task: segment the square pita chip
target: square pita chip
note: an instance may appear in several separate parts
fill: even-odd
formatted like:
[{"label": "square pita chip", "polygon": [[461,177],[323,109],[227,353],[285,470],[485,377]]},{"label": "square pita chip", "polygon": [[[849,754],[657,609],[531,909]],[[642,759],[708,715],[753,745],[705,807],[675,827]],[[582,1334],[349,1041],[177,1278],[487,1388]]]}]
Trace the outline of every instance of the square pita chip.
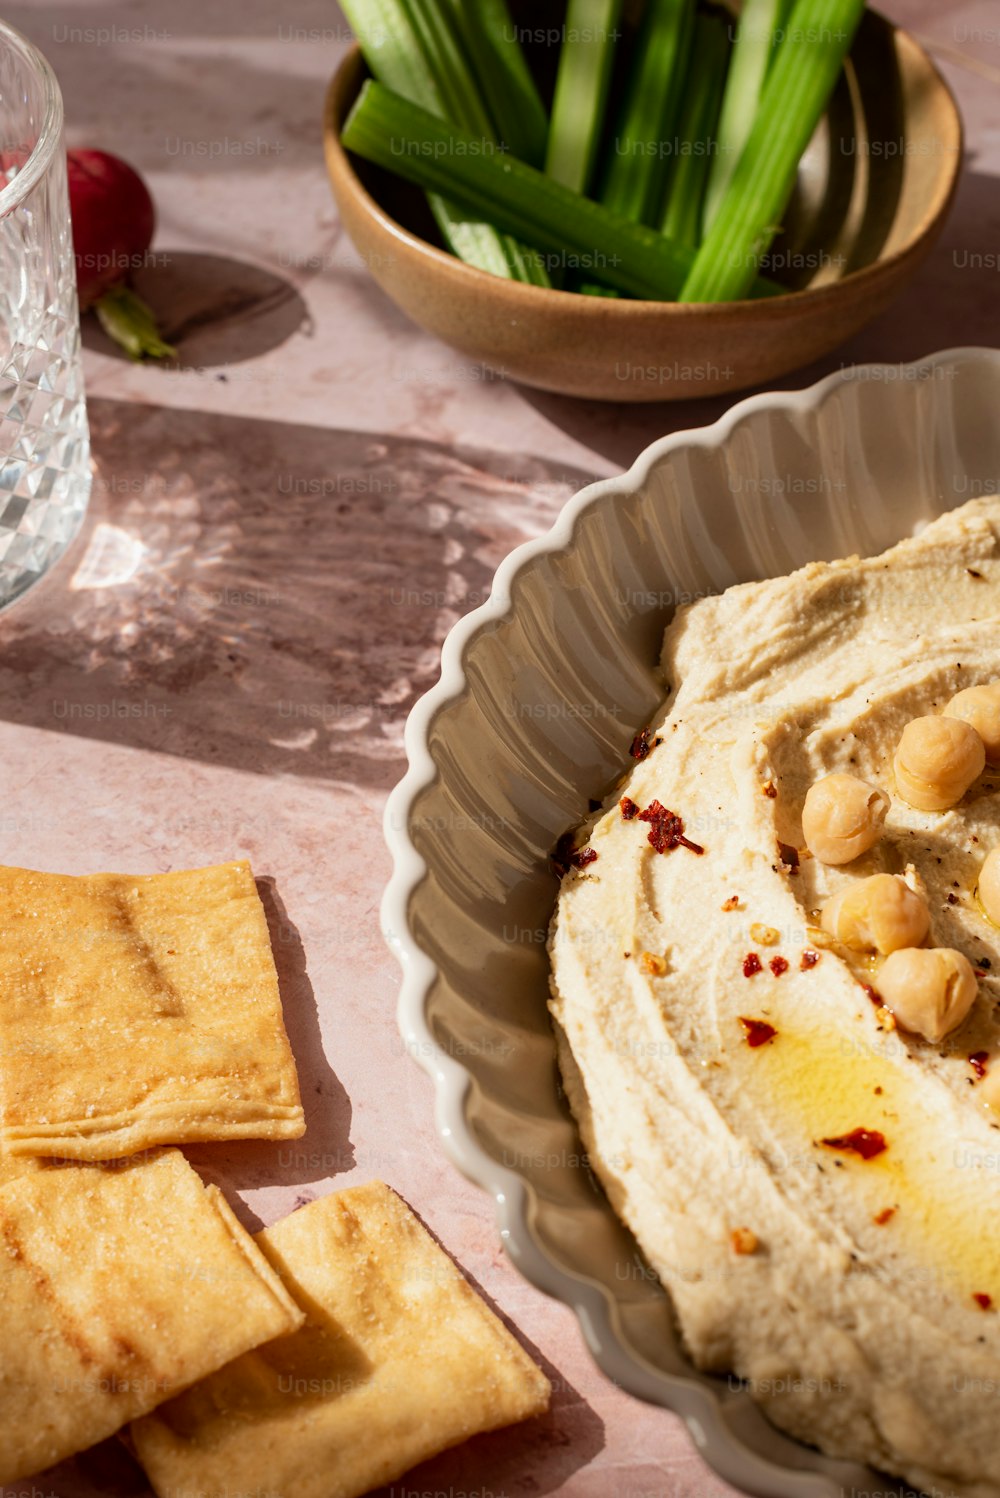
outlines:
[{"label": "square pita chip", "polygon": [[131,1440],[157,1494],[164,1498],[190,1493],[209,1498],[261,1491],[304,1498],[352,1498],[401,1476],[417,1463],[473,1435],[537,1415],[547,1408],[551,1389],[545,1377],[403,1203],[383,1183],[375,1182],[322,1198],[257,1236],[256,1242],[308,1316],[302,1330],[249,1353],[131,1427]]},{"label": "square pita chip", "polygon": [[283,1023],[278,985],[264,911],[247,861],[202,869],[151,876],[65,876],[0,866],[0,1145],[12,1155],[35,1155],[74,1160],[108,1160],[165,1144],[244,1138],[300,1138],[305,1128],[295,1065]]},{"label": "square pita chip", "polygon": [[0,1485],[30,1476],[99,1441],[255,1345],[294,1331],[304,1319],[280,1280],[215,1188],[206,1189],[179,1151],[166,1151],[118,1165],[52,1165],[0,1187]]},{"label": "square pita chip", "polygon": [[0,1146],[0,1189],[12,1181],[29,1174],[35,1174],[44,1168],[39,1160],[34,1157],[20,1157],[9,1154]]}]

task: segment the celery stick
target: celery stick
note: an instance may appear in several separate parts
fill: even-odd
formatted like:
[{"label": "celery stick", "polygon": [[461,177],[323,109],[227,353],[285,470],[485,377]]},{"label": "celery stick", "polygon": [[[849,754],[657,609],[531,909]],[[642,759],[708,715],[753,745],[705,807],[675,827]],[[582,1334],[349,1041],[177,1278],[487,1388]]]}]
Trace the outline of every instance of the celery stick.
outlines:
[{"label": "celery stick", "polygon": [[718,212],[741,151],[750,133],[760,100],[766,74],[792,10],[793,0],[745,0],[739,18],[734,51],[721,110],[717,134],[718,149],[710,172],[703,215],[705,232],[709,229]]},{"label": "celery stick", "polygon": [[514,249],[515,241],[500,232],[477,216],[435,193],[427,193],[428,202],[442,235],[451,251],[460,259],[476,268],[504,278],[529,282],[533,279],[525,266],[523,271]]},{"label": "celery stick", "polygon": [[[493,127],[447,16],[425,0],[343,0],[343,8],[373,75],[412,102],[443,119],[449,119],[485,139],[496,140]],[[429,204],[446,243],[460,259],[492,274],[545,286],[551,283],[537,255],[496,230],[489,222],[480,222],[437,193],[428,194]]]},{"label": "celery stick", "polygon": [[506,0],[447,0],[456,29],[472,62],[476,77],[492,115],[499,137],[514,155],[540,168],[544,163],[548,131],[548,117],[536,84],[527,64]]},{"label": "celery stick", "polygon": [[637,37],[625,97],[608,156],[599,200],[610,209],[636,222],[653,224],[659,207],[668,160],[672,157],[676,144],[674,136],[691,41],[695,0],[648,0]]},{"label": "celery stick", "polygon": [[[345,148],[431,191],[438,191],[539,249],[590,257],[588,263],[600,262],[602,278],[622,290],[653,299],[674,300],[695,257],[691,248],[677,245],[647,226],[635,225],[499,150],[486,151],[483,141],[430,114],[374,81],[365,83],[340,137]],[[776,288],[764,282],[757,289],[764,295]]]},{"label": "celery stick", "polygon": [[495,126],[471,69],[471,61],[457,32],[450,8],[439,0],[401,0],[411,19],[423,56],[432,62],[443,103],[441,117],[449,119],[472,133],[496,140]]},{"label": "celery stick", "polygon": [[700,243],[703,198],[715,144],[715,133],[725,81],[728,58],[728,44],[725,25],[720,17],[700,13],[696,19],[694,41],[677,131],[678,151],[668,184],[661,221],[662,232],[672,238],[695,247]]},{"label": "celery stick", "polygon": [[824,112],[864,9],[864,0],[797,0],[785,38],[768,73],[753,128],[741,153],[721,207],[706,236],[680,296],[683,302],[712,302],[740,299],[753,284],[759,262],[780,226],[780,221],[794,187],[799,160]]},{"label": "celery stick", "polygon": [[569,0],[557,74],[545,163],[546,173],[560,184],[578,193],[588,192],[601,136],[621,16],[622,0]]}]

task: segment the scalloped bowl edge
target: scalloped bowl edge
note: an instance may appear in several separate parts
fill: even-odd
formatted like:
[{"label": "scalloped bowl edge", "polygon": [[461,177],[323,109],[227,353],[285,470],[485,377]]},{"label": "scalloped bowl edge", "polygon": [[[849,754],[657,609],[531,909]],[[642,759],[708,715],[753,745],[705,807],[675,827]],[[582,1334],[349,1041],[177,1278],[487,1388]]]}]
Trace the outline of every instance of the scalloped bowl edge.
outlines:
[{"label": "scalloped bowl edge", "polygon": [[701,1455],[726,1481],[765,1498],[842,1498],[842,1488],[831,1476],[779,1466],[750,1451],[726,1424],[722,1396],[696,1379],[655,1369],[624,1344],[614,1302],[600,1285],[555,1263],[538,1242],[530,1224],[530,1192],[516,1172],[499,1164],[484,1151],[467,1125],[465,1106],[472,1079],[464,1066],[440,1047],[427,1021],[425,1006],[438,969],[410,932],[408,914],[411,897],[428,870],[408,833],[413,801],[433,782],[438,772],[427,743],[434,716],[466,690],[465,651],[482,630],[511,614],[511,588],[516,576],[533,558],[566,548],[582,515],[606,498],[633,494],[645,484],[654,465],[672,450],[689,446],[720,447],[746,416],[770,410],[816,411],[837,388],[864,371],[895,371],[898,377],[987,356],[1000,365],[1000,351],[971,346],[948,349],[904,365],[876,364],[846,367],[798,391],[759,393],[738,402],[710,426],[673,433],[647,446],[624,474],[588,485],[568,501],[548,532],[515,548],[498,567],[488,600],[453,625],[443,644],[440,679],[413,707],[405,726],[406,774],[389,795],[382,828],[394,865],[381,905],[382,934],[403,969],[397,1021],[408,1050],[434,1081],[436,1129],[449,1159],[464,1176],[493,1197],[503,1246],[519,1272],[536,1288],[573,1308],[594,1361],[616,1385],[641,1398],[679,1413]]}]

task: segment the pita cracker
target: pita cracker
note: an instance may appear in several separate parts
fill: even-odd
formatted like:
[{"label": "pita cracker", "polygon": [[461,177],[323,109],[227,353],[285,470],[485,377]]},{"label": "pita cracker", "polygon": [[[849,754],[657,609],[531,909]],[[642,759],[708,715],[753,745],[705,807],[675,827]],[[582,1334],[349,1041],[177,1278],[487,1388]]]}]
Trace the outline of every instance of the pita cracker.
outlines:
[{"label": "pita cracker", "polygon": [[375,1182],[322,1198],[257,1236],[256,1242],[309,1317],[304,1328],[243,1357],[131,1427],[132,1442],[159,1498],[226,1498],[234,1493],[264,1491],[278,1498],[352,1498],[395,1479],[421,1461],[476,1434],[536,1415],[547,1409],[551,1389],[545,1377],[403,1203],[383,1183]]},{"label": "pita cracker", "polygon": [[39,1161],[33,1157],[21,1157],[9,1155],[0,1147],[0,1188],[12,1181],[24,1175],[37,1173],[42,1167]]},{"label": "pita cracker", "polygon": [[266,920],[248,862],[241,861],[203,869],[152,876],[65,876],[0,866],[0,1060],[3,1068],[0,1143],[9,1153],[81,1160],[112,1159],[164,1144],[242,1138],[289,1139],[305,1132],[296,1071],[284,1026]]},{"label": "pita cracker", "polygon": [[303,1318],[280,1281],[215,1188],[206,1188],[179,1151],[167,1151],[116,1166],[78,1165],[45,1168],[0,1187],[0,1485],[32,1475],[109,1436],[125,1424],[257,1344],[296,1330]]}]

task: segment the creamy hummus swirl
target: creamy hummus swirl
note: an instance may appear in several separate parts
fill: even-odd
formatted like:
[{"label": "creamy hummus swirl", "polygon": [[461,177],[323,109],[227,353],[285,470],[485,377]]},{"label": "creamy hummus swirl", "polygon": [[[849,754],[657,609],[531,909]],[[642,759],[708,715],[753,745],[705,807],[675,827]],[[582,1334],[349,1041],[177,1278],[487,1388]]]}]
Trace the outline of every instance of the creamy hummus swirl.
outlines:
[{"label": "creamy hummus swirl", "polygon": [[[835,1456],[857,1458],[939,1493],[1000,1496],[1000,1115],[989,1106],[992,1070],[1000,1078],[1000,936],[974,898],[979,865],[1000,839],[1000,772],[986,772],[948,813],[919,813],[893,794],[892,752],[907,721],[940,710],[958,689],[1000,678],[1000,501],[972,501],[878,558],[811,565],[789,577],[736,587],[680,610],[667,632],[661,663],[671,690],[651,748],[580,838],[598,857],[565,877],[551,933],[552,1004],[569,1098],[610,1199],[673,1296],[686,1346],[699,1367],[741,1375],[777,1425]],[[982,976],[970,1017],[939,1046],[894,1028],[865,988],[878,980],[864,958],[818,942],[819,909],[852,879],[915,867],[931,907],[930,944],[962,950]],[[805,855],[800,813],[809,784],[834,770],[859,775],[893,796],[882,842],[855,863],[832,869]],[[643,811],[656,803],[682,817],[686,836],[705,851],[651,846],[652,823],[622,813],[621,796]]]}]

